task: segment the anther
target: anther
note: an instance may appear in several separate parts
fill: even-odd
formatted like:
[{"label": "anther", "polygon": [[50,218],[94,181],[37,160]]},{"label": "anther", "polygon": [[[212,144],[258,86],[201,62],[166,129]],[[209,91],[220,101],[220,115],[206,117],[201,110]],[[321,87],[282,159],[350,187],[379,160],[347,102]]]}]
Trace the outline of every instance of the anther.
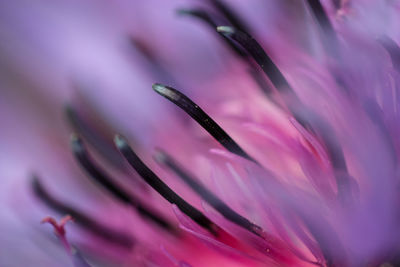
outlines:
[{"label": "anther", "polygon": [[400,48],[398,44],[392,39],[387,36],[383,36],[378,39],[379,42],[385,49],[389,54],[392,61],[393,67],[398,71],[400,71]]},{"label": "anther", "polygon": [[241,227],[261,237],[262,228],[254,224],[233,210],[227,205],[219,198],[193,177],[176,162],[171,156],[160,150],[158,150],[154,156],[156,161],[167,167],[171,170],[184,182],[195,192],[220,213],[228,220]]},{"label": "anther", "polygon": [[[206,10],[200,9],[181,9],[177,11],[179,15],[184,15],[194,17],[199,19],[212,28],[215,33],[215,28],[219,25],[213,20],[212,15],[209,14]],[[224,35],[220,33],[218,33],[223,39],[224,41],[233,52],[238,56],[243,59],[247,59],[248,58],[248,54],[240,47],[231,40]]]},{"label": "anther", "polygon": [[224,15],[227,20],[236,28],[242,30],[240,31],[250,32],[250,29],[248,25],[241,19],[239,15],[237,15],[233,9],[227,5],[221,0],[210,0],[210,1],[221,14]]},{"label": "anther", "polygon": [[212,222],[202,213],[183,199],[164,183],[151,169],[147,167],[131,148],[125,138],[119,135],[116,135],[114,141],[117,147],[130,165],[131,165],[142,178],[147,183],[164,198],[169,202],[176,205],[180,210],[188,216],[194,221],[201,226],[208,230],[215,235],[217,234],[216,229],[217,226]]},{"label": "anther", "polygon": [[322,41],[325,48],[328,52],[330,54],[335,58],[340,59],[338,52],[338,41],[336,33],[330,20],[320,0],[307,0],[308,5],[309,5],[312,12],[321,29],[320,33],[322,37]]},{"label": "anther", "polygon": [[224,147],[229,151],[250,160],[254,161],[230,136],[209,116],[195,103],[190,99],[186,96],[177,90],[171,87],[156,83],[152,87],[156,92],[169,100],[182,109],[197,122],[212,136]]},{"label": "anther", "polygon": [[[108,136],[101,134],[98,129],[96,129],[87,123],[87,122],[72,106],[68,105],[65,108],[65,113],[67,120],[71,126],[74,131],[78,133],[94,147],[95,147],[101,156],[108,161],[114,166],[123,170],[123,166],[118,153],[112,145],[112,138],[107,138]],[[110,128],[110,132],[113,132]]]},{"label": "anther", "polygon": [[324,8],[321,3],[320,0],[307,0],[308,5],[310,6],[311,10],[315,17],[318,22],[324,30],[328,30],[330,34],[331,33],[334,33],[333,27],[326,12],[325,12]]},{"label": "anther", "polygon": [[109,192],[115,197],[122,202],[130,205],[134,207],[139,213],[142,216],[153,221],[155,223],[164,228],[168,230],[172,230],[173,226],[160,216],[154,211],[144,205],[141,201],[131,194],[127,192],[122,188],[113,182],[113,179],[93,161],[85,147],[82,141],[77,135],[73,134],[71,137],[71,148],[78,162],[81,166],[87,173],[89,177],[95,181]]},{"label": "anther", "polygon": [[229,26],[218,26],[217,31],[234,40],[240,44],[251,56],[254,60],[261,68],[274,85],[279,91],[284,91],[291,90],[290,86],[286,79],[278,68],[272,60],[267,54],[258,42],[249,34],[243,31],[234,28]]}]

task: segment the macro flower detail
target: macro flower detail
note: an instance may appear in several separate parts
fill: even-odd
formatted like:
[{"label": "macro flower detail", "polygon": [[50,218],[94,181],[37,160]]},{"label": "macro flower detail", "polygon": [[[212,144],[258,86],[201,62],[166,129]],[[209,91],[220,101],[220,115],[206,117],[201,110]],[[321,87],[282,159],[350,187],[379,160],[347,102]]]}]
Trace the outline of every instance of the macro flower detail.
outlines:
[{"label": "macro flower detail", "polygon": [[396,1],[350,0],[285,0],[129,1],[62,1],[58,2],[18,0],[10,3],[0,3],[2,15],[0,38],[6,41],[0,47],[1,84],[0,97],[0,117],[4,123],[1,144],[4,162],[0,162],[0,172],[3,176],[2,217],[0,223],[5,233],[0,246],[0,266],[181,266],[262,266],[381,267],[398,266],[400,261],[400,199],[399,194],[400,72],[400,3]]}]

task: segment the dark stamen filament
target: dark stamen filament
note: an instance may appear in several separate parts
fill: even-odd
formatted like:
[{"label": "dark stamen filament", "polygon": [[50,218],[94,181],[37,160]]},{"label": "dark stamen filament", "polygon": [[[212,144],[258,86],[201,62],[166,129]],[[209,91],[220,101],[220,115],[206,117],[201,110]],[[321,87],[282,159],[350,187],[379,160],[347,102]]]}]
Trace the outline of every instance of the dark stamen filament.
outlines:
[{"label": "dark stamen filament", "polygon": [[68,105],[65,108],[65,112],[67,119],[71,126],[74,131],[78,133],[94,147],[99,152],[102,157],[118,168],[123,169],[122,162],[118,153],[112,145],[111,137],[109,141],[106,136],[99,134],[99,131],[90,126],[74,108]]},{"label": "dark stamen filament", "polygon": [[[250,58],[248,54],[237,44],[229,38],[222,33],[218,32],[219,36],[221,36],[230,49],[240,58],[249,65],[250,69],[250,74],[257,84],[262,90],[262,91],[268,95],[272,92],[264,77],[258,70],[256,66]],[[211,16],[207,11],[200,9],[189,9],[187,10],[178,10],[179,14],[192,16],[197,18],[203,21],[212,28],[214,32],[218,25],[214,21]]]},{"label": "dark stamen filament", "polygon": [[[182,15],[188,15],[199,19],[203,21],[212,28],[215,33],[215,29],[218,25],[214,22],[211,15],[205,10],[199,9],[189,9],[185,10],[181,9],[182,10],[178,10],[178,13]],[[220,33],[219,34],[223,39],[225,42],[237,56],[241,57],[239,58],[247,59],[248,57],[247,53],[241,49],[238,45],[233,42],[227,37]]]},{"label": "dark stamen filament", "polygon": [[204,128],[208,133],[212,136],[224,147],[229,151],[233,153],[255,162],[223,129],[210,117],[197,105],[190,99],[186,96],[177,90],[171,87],[159,84],[155,84],[151,87],[159,94],[163,96],[175,104],[182,109]]},{"label": "dark stamen filament", "polygon": [[[338,40],[335,31],[331,22],[320,1],[321,0],[307,0],[307,2],[310,7],[312,13],[320,26],[320,33],[322,37],[322,42],[329,55],[337,60],[340,60],[340,56],[338,48]],[[341,84],[340,77],[336,77],[339,83]]]},{"label": "dark stamen filament", "polygon": [[48,193],[45,188],[41,183],[38,177],[34,176],[32,180],[32,188],[36,196],[48,206],[63,215],[68,214],[72,216],[77,223],[87,230],[109,242],[128,248],[132,247],[134,242],[129,236],[128,234],[111,229],[108,227],[100,224],[94,220],[80,212],[56,199]]},{"label": "dark stamen filament", "polygon": [[131,37],[129,40],[132,46],[138,50],[148,61],[155,65],[159,65],[159,61],[155,53],[146,43],[139,39]]},{"label": "dark stamen filament", "polygon": [[233,26],[238,29],[245,32],[250,32],[250,29],[246,24],[240,17],[240,16],[235,13],[234,10],[227,5],[221,0],[210,0],[211,2],[220,13],[225,16],[225,17],[232,25]]},{"label": "dark stamen filament", "polygon": [[120,151],[127,161],[146,182],[163,197],[169,202],[176,205],[180,210],[188,216],[194,221],[201,226],[205,228],[215,235],[217,226],[212,222],[203,214],[184,200],[171,189],[149,168],[145,165],[142,161],[135,153],[129,145],[126,140],[126,139],[119,135],[117,135],[114,140],[117,147]]},{"label": "dark stamen filament", "polygon": [[278,68],[261,46],[254,38],[247,33],[231,27],[227,26],[217,26],[217,31],[234,40],[240,44],[251,56],[261,68],[271,81],[278,90],[283,91],[291,90],[290,86],[285,78]]},{"label": "dark stamen filament", "polygon": [[241,227],[261,237],[262,228],[252,223],[248,220],[233,210],[220,199],[199,182],[187,172],[187,171],[180,167],[178,163],[163,151],[157,151],[155,157],[156,161],[166,166],[170,169],[183,181],[194,191],[219,212],[227,219],[232,222]]},{"label": "dark stamen filament", "polygon": [[135,49],[140,52],[148,63],[150,63],[151,72],[158,78],[163,80],[169,83],[176,84],[178,84],[178,82],[168,68],[164,67],[159,57],[156,52],[152,49],[151,45],[144,41],[137,38],[132,37],[131,39],[130,37],[130,42]]},{"label": "dark stamen filament", "polygon": [[308,5],[310,6],[311,10],[314,15],[316,19],[323,29],[328,31],[328,33],[334,33],[333,27],[326,12],[325,11],[320,1],[321,0],[307,0]]},{"label": "dark stamen filament", "polygon": [[[264,75],[257,69],[253,67],[249,68],[248,72],[262,91],[263,92],[268,96],[272,95],[271,94],[272,92],[272,86],[269,85]],[[282,108],[280,104],[274,99],[271,96],[269,99],[269,100],[279,107]]]},{"label": "dark stamen filament", "polygon": [[384,36],[378,39],[378,40],[380,44],[384,47],[389,54],[392,61],[393,67],[398,71],[400,71],[400,48],[396,42],[392,39],[386,36]]},{"label": "dark stamen filament", "polygon": [[181,9],[177,10],[177,13],[181,15],[187,15],[198,18],[199,19],[203,21],[207,24],[214,28],[218,26],[217,25],[212,18],[212,16],[205,10],[198,8],[196,9]]},{"label": "dark stamen filament", "polygon": [[173,229],[172,225],[165,220],[165,219],[158,215],[156,211],[152,211],[151,208],[147,207],[138,199],[130,193],[127,192],[116,184],[114,183],[112,178],[103,170],[98,166],[96,164],[90,156],[81,139],[75,135],[71,135],[71,147],[75,157],[83,169],[87,172],[88,176],[94,180],[109,192],[115,197],[122,202],[130,205],[134,207],[138,212],[142,216],[153,221],[153,222],[166,229],[171,230]]}]

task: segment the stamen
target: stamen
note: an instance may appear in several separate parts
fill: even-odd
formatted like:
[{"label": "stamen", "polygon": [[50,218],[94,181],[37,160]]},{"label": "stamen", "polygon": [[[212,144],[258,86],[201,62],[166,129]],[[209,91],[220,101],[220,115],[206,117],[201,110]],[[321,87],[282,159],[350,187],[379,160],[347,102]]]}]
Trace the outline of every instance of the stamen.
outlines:
[{"label": "stamen", "polygon": [[78,224],[87,230],[109,242],[111,242],[115,244],[129,249],[132,248],[134,242],[128,235],[127,233],[116,231],[106,226],[100,224],[94,220],[80,212],[56,199],[48,193],[45,188],[37,177],[33,175],[32,182],[32,188],[36,196],[45,204],[56,211],[61,214],[68,214],[73,217],[77,224]]},{"label": "stamen", "polygon": [[295,117],[296,121],[300,124],[307,130],[322,141],[322,143],[325,147],[332,165],[332,167],[336,172],[335,177],[338,190],[338,198],[342,201],[346,201],[348,193],[349,179],[345,174],[347,173],[347,166],[343,151],[331,126],[321,118],[318,114],[314,114],[312,119],[313,123],[311,123],[305,119],[300,116]]},{"label": "stamen", "polygon": [[218,26],[217,31],[234,40],[240,44],[251,56],[261,68],[264,72],[269,78],[276,88],[281,91],[291,90],[290,86],[285,78],[278,68],[256,40],[252,36],[247,33],[229,26]]},{"label": "stamen", "polygon": [[187,15],[198,18],[199,19],[203,21],[207,24],[214,28],[218,26],[217,25],[214,21],[209,13],[205,10],[199,8],[197,9],[178,9],[177,12],[180,15]]},{"label": "stamen", "polygon": [[157,78],[169,83],[174,84],[179,84],[177,80],[174,76],[173,73],[170,72],[168,68],[164,67],[159,57],[154,49],[152,49],[151,45],[144,41],[134,37],[132,37],[131,39],[130,37],[130,42],[134,48],[138,50],[150,64],[150,72],[154,74]]},{"label": "stamen", "polygon": [[215,235],[217,234],[215,230],[217,226],[198,210],[192,206],[183,199],[178,195],[163,182],[152,170],[147,167],[135,153],[129,145],[124,137],[116,134],[114,141],[117,147],[120,151],[127,161],[146,182],[163,197],[169,202],[176,205],[180,210],[188,216],[194,221],[201,226],[205,228]]},{"label": "stamen", "polygon": [[384,47],[389,54],[392,61],[393,66],[396,70],[400,71],[400,48],[396,42],[392,39],[386,36],[382,36],[382,37],[378,39],[379,43]]},{"label": "stamen", "polygon": [[89,143],[95,147],[103,158],[107,160],[113,165],[119,168],[124,168],[121,162],[120,157],[118,153],[112,145],[111,139],[109,140],[103,135],[99,134],[99,131],[90,126],[78,113],[72,106],[67,105],[65,108],[65,113],[68,121],[71,125],[72,129],[86,139]]},{"label": "stamen", "polygon": [[159,63],[156,55],[154,51],[144,42],[136,38],[130,38],[129,40],[132,45],[150,62],[153,64],[158,65],[159,65]]},{"label": "stamen", "polygon": [[[347,255],[340,240],[330,224],[321,216],[319,219],[320,221],[316,223],[311,221],[305,214],[301,214],[300,217],[314,239],[318,244],[322,254],[324,256],[325,262],[324,266],[331,267],[344,266],[343,259],[339,258],[333,256],[335,255]],[[331,252],[335,249],[335,253]],[[324,228],[321,227],[323,224]]]},{"label": "stamen", "polygon": [[262,228],[252,223],[247,219],[242,216],[233,210],[220,199],[199,182],[187,172],[187,171],[180,167],[178,163],[167,154],[165,152],[158,150],[155,155],[156,161],[166,166],[170,169],[183,181],[194,191],[219,212],[228,220],[245,229],[261,237]]},{"label": "stamen", "polygon": [[306,129],[322,140],[326,148],[328,153],[334,169],[344,172],[347,172],[347,167],[343,152],[340,146],[335,133],[333,131],[332,127],[326,122],[317,114],[311,119],[315,122],[312,124],[305,120],[303,120],[299,117],[296,117],[296,120],[304,126],[306,127]]},{"label": "stamen", "polygon": [[147,207],[137,199],[134,195],[130,194],[113,182],[113,179],[103,170],[95,164],[89,154],[84,145],[82,141],[77,135],[73,134],[71,137],[71,147],[75,157],[83,169],[87,172],[88,176],[96,181],[100,185],[107,190],[114,196],[119,200],[124,203],[128,204],[132,206],[144,217],[151,220],[156,223],[160,226],[168,230],[173,230],[173,226],[169,223],[165,219],[158,215],[156,211],[152,211],[149,207]]},{"label": "stamen", "polygon": [[153,84],[153,89],[159,94],[163,96],[175,104],[182,109],[197,122],[212,136],[224,147],[229,151],[233,153],[255,162],[255,160],[250,157],[223,129],[196,104],[186,96],[177,90],[171,87],[159,84]]},{"label": "stamen", "polygon": [[[322,36],[322,42],[325,48],[331,56],[337,60],[340,60],[340,56],[338,48],[338,40],[335,31],[331,22],[320,1],[321,0],[307,0],[308,5],[309,5],[314,16],[321,28],[320,33]],[[339,84],[342,83],[340,77],[335,77],[338,81]]]},{"label": "stamen", "polygon": [[81,166],[89,175],[89,177],[93,179],[99,184],[105,188],[117,198],[121,201],[127,203],[131,203],[131,197],[123,190],[113,183],[106,173],[95,165],[88,153],[80,138],[76,135],[72,133],[70,142],[71,144],[71,148],[75,157]]},{"label": "stamen", "polygon": [[211,2],[220,13],[225,16],[228,21],[236,28],[242,31],[246,32],[250,32],[250,28],[247,25],[240,17],[240,16],[235,13],[234,10],[227,5],[221,0],[210,0]]},{"label": "stamen", "polygon": [[322,28],[330,33],[334,33],[334,30],[332,25],[327,14],[324,9],[320,1],[321,0],[307,0],[307,2],[311,9],[315,17]]},{"label": "stamen", "polygon": [[[248,71],[250,75],[254,80],[262,91],[268,96],[270,96],[272,92],[272,88],[267,82],[264,75],[257,69],[254,67],[253,67],[248,70]],[[269,98],[269,100],[279,107],[281,107],[281,106],[277,101],[272,98]]]},{"label": "stamen", "polygon": [[[178,14],[191,16],[199,19],[203,21],[212,28],[215,33],[215,29],[218,25],[214,21],[211,16],[206,10],[200,9],[180,9],[179,11],[178,9]],[[218,33],[223,39],[225,42],[237,56],[244,59],[248,58],[248,54],[244,51],[237,45],[224,35],[220,33]]]}]

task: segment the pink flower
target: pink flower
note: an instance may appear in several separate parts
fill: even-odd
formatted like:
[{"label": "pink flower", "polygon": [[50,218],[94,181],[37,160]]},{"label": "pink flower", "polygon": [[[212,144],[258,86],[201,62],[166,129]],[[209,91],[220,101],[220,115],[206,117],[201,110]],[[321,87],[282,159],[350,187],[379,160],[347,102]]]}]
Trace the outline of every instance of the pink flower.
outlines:
[{"label": "pink flower", "polygon": [[[312,0],[242,1],[214,0],[190,2],[150,0],[133,3],[122,1],[31,1],[20,0],[0,4],[2,17],[0,37],[5,42],[0,47],[1,81],[0,116],[4,129],[1,134],[3,188],[0,225],[5,233],[1,240],[1,266],[161,266],[397,266],[400,248],[399,193],[399,90],[400,86],[399,5],[396,1],[326,1]],[[38,224],[42,219],[54,228]]]}]

